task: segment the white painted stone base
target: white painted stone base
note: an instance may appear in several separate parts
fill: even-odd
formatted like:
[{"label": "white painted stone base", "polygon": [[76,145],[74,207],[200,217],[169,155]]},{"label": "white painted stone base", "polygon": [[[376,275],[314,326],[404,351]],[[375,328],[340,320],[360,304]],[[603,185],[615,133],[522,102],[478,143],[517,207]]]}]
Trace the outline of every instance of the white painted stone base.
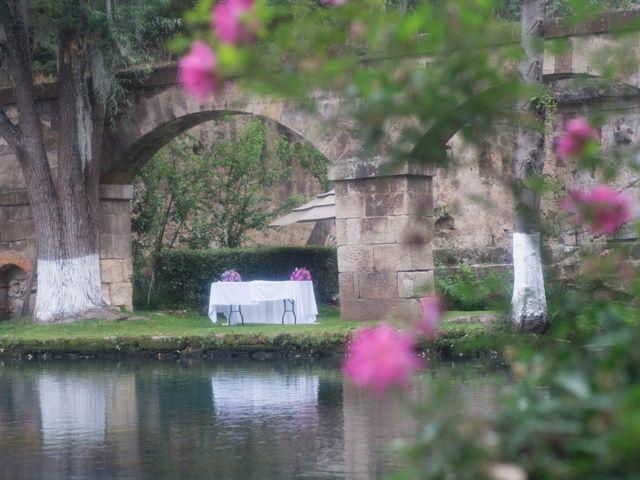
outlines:
[{"label": "white painted stone base", "polygon": [[72,259],[52,260],[38,260],[38,287],[35,314],[35,321],[42,323],[47,323],[80,317],[85,313],[106,307],[102,293],[99,259],[99,255],[95,254]]},{"label": "white painted stone base", "polygon": [[529,331],[544,331],[548,325],[547,308],[540,250],[540,233],[530,234],[513,232],[513,241],[514,286],[512,300],[512,314],[513,322],[521,329]]}]

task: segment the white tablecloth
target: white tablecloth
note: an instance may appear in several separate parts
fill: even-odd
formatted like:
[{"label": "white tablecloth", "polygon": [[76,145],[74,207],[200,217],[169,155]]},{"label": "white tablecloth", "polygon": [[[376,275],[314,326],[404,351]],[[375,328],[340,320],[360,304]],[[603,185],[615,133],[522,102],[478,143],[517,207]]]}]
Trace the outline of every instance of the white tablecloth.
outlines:
[{"label": "white tablecloth", "polygon": [[[208,312],[209,318],[215,323],[217,319],[217,313],[221,313],[231,320],[230,324],[234,325],[241,321],[241,316],[235,310],[240,306],[245,323],[281,323],[285,307],[283,300],[293,300],[293,306],[288,301],[286,306],[288,311],[285,316],[285,323],[295,323],[291,310],[295,313],[296,323],[315,323],[318,312],[313,289],[312,281],[252,281],[250,282],[216,282],[212,284]],[[230,315],[232,305],[234,313]]]}]

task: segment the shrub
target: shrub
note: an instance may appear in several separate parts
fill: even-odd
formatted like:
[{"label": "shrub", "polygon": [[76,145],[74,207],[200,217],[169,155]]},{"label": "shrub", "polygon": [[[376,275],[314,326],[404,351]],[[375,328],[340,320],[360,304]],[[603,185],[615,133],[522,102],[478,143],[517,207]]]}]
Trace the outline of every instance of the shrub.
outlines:
[{"label": "shrub", "polygon": [[150,305],[156,308],[190,308],[201,309],[208,304],[210,286],[212,282],[219,280],[221,273],[232,268],[241,274],[243,281],[260,280],[288,280],[293,268],[303,266],[310,270],[313,276],[316,299],[319,304],[331,303],[338,293],[338,278],[336,249],[331,247],[261,247],[257,248],[198,250],[181,249],[161,251],[156,257],[156,285]]},{"label": "shrub", "polygon": [[511,280],[506,272],[493,272],[479,277],[474,267],[465,262],[454,268],[437,268],[435,282],[435,289],[446,301],[449,310],[478,310],[497,309],[509,302],[511,295]]}]

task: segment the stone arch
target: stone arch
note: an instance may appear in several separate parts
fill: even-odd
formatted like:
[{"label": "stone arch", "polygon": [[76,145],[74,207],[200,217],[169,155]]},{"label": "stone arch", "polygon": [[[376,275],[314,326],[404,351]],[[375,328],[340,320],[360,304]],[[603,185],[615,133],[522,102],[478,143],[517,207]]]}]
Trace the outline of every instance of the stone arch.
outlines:
[{"label": "stone arch", "polygon": [[218,94],[203,103],[199,102],[178,85],[173,85],[147,92],[145,97],[138,100],[125,125],[105,143],[102,183],[129,184],[145,163],[162,147],[177,135],[201,123],[230,115],[255,115],[275,122],[311,143],[333,163],[349,158],[359,158],[363,147],[353,133],[347,116],[341,114],[342,103],[339,98],[328,94],[316,96],[317,109],[313,112],[300,109],[293,102],[282,99],[269,99],[240,92],[236,84],[230,83]]},{"label": "stone arch", "polygon": [[[557,100],[559,104],[575,104],[589,102],[603,101],[608,99],[640,97],[640,89],[628,83],[608,79],[599,76],[580,73],[545,74],[544,79]],[[456,133],[474,118],[470,116],[460,116],[453,122],[432,125],[415,144],[410,156],[415,159],[445,157],[447,144]],[[475,105],[481,106],[485,100],[500,93],[506,85],[499,85],[481,92],[465,101],[461,107],[468,109]]]}]

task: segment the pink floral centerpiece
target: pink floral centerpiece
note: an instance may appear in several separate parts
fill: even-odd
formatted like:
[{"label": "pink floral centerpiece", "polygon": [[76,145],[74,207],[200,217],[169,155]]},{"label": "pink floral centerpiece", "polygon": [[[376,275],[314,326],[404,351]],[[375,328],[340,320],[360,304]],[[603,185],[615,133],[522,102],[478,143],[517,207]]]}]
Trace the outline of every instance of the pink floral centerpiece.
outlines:
[{"label": "pink floral centerpiece", "polygon": [[311,281],[312,277],[308,269],[304,268],[295,268],[293,272],[292,272],[290,276],[290,280],[295,281]]},{"label": "pink floral centerpiece", "polygon": [[220,281],[225,282],[241,282],[242,280],[240,274],[236,271],[232,269],[233,270],[228,270],[224,272],[221,276]]}]

